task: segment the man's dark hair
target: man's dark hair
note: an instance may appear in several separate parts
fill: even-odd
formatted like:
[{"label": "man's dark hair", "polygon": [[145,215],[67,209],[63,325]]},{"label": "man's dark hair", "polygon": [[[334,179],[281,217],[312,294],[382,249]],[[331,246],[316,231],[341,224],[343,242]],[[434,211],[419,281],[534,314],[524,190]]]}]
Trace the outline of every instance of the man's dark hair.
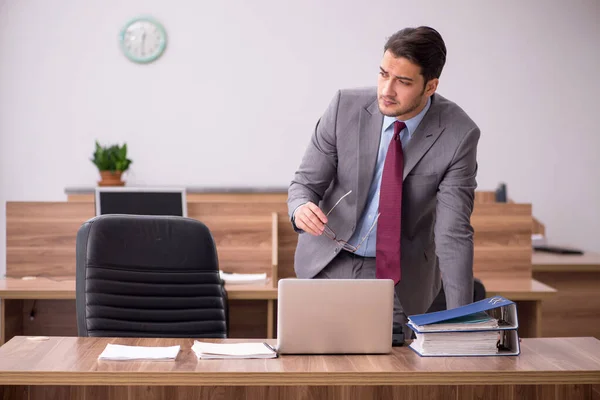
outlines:
[{"label": "man's dark hair", "polygon": [[446,49],[445,44],[441,36],[435,29],[425,26],[414,28],[406,28],[399,31],[392,35],[385,44],[384,52],[388,50],[396,57],[403,57],[416,64],[421,67],[421,73],[424,77],[425,83],[432,79],[440,77],[443,68],[446,60]]}]

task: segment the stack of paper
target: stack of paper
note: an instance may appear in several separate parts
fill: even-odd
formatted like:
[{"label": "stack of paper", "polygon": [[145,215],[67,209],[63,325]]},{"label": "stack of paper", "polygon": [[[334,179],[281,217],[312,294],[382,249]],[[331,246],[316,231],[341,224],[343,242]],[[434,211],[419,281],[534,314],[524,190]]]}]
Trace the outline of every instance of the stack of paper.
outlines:
[{"label": "stack of paper", "polygon": [[160,347],[132,346],[108,344],[98,358],[100,360],[175,360],[180,350],[180,346]]},{"label": "stack of paper", "polygon": [[448,333],[431,333],[427,335],[418,334],[416,340],[410,345],[418,352],[424,354],[434,354],[440,356],[465,355],[493,355],[499,352],[497,345],[500,338],[500,333],[496,331],[483,331],[481,332],[471,332],[467,335],[462,332]]},{"label": "stack of paper", "polygon": [[222,272],[224,271],[219,271],[222,280],[229,284],[236,284],[259,283],[264,283],[267,278],[267,273],[248,274],[228,273]]},{"label": "stack of paper", "polygon": [[235,343],[231,344],[215,343],[211,343],[195,341],[192,349],[199,358],[206,359],[232,359],[267,358],[277,358],[277,353],[272,347],[267,344],[262,342],[250,343]]}]

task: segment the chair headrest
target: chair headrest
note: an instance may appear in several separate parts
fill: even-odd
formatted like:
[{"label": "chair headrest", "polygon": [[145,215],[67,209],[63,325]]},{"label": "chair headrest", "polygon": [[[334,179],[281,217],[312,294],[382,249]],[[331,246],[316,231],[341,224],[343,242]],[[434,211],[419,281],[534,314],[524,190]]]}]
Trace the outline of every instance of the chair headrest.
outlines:
[{"label": "chair headrest", "polygon": [[167,267],[184,270],[191,269],[198,270],[198,265],[217,265],[217,254],[213,238],[207,226],[200,221],[183,217],[169,216],[122,215],[108,214],[93,218],[86,222],[80,229],[79,239],[83,242],[78,244],[85,246],[86,261],[87,265],[97,265],[121,267],[134,266],[150,269]]}]

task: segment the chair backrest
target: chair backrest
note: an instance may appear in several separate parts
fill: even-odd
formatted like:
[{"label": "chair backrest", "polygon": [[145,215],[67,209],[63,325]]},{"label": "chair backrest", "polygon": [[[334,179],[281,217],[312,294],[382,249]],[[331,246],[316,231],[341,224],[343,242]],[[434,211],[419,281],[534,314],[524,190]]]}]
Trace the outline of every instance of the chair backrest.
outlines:
[{"label": "chair backrest", "polygon": [[161,337],[227,337],[227,296],[220,277],[216,248],[210,231],[201,221],[180,217],[166,216],[102,215],[85,222],[78,231],[76,241],[76,299],[78,336]]},{"label": "chair backrest", "polygon": [[481,301],[479,300],[484,300],[486,297],[486,291],[485,287],[481,281],[477,279],[474,279],[474,302]]},{"label": "chair backrest", "polygon": [[[434,312],[446,310],[447,308],[445,293],[442,285],[440,291],[430,307],[427,312]],[[482,300],[486,298],[486,290],[484,285],[479,279],[475,278],[474,281],[474,285],[473,302]]]}]

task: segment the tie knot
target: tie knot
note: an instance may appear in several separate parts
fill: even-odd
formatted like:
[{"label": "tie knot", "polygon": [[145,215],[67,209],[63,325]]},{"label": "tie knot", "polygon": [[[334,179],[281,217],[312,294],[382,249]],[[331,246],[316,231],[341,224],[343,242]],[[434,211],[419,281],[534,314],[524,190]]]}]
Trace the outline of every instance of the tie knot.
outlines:
[{"label": "tie knot", "polygon": [[394,138],[396,139],[400,139],[399,134],[406,126],[407,125],[403,122],[396,120],[394,123]]}]

